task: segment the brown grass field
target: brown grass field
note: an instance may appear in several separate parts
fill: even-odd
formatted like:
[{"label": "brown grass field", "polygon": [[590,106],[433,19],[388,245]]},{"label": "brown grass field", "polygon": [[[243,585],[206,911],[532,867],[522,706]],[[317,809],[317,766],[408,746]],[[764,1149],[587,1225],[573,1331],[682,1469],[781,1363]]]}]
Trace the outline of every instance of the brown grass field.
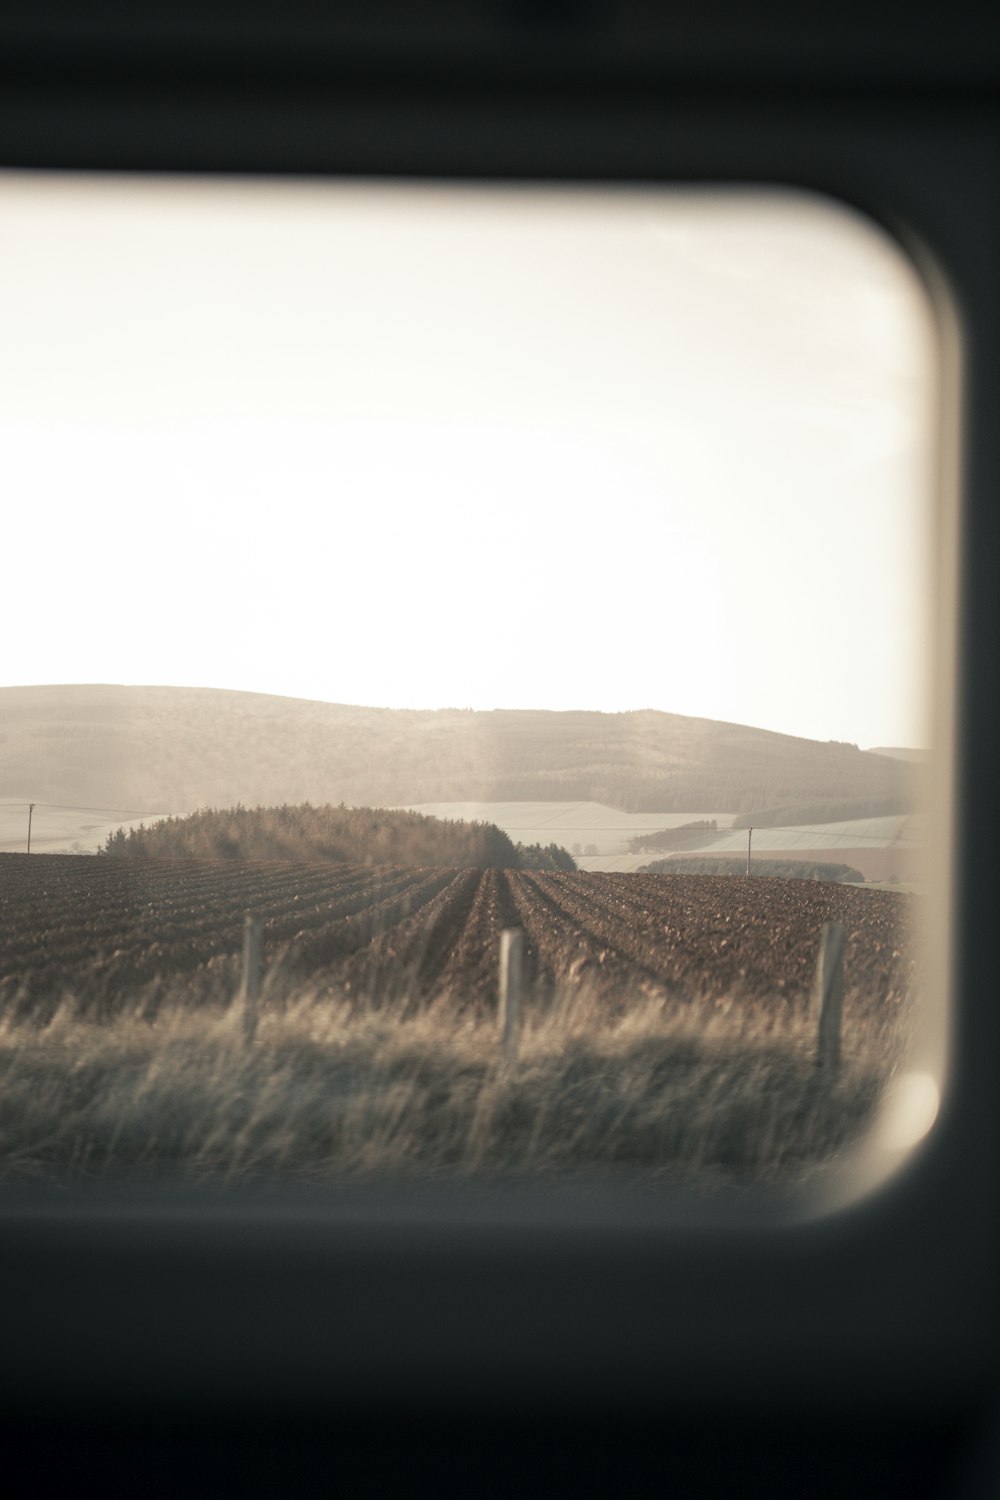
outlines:
[{"label": "brown grass field", "polygon": [[[167,861],[0,854],[0,1175],[9,1182],[159,1181],[218,1184],[400,1180],[621,1178],[704,1187],[796,1184],[858,1140],[906,1050],[915,974],[909,933],[915,897],[815,882],[693,876],[565,874],[235,861]],[[845,928],[844,1062],[833,1079],[817,1069],[811,991],[822,924],[833,919]],[[520,1053],[508,1061],[498,1043],[496,980],[499,933],[514,924],[525,931],[529,974]],[[256,1035],[246,1041],[239,987],[244,912],[262,920],[264,976]]]}]

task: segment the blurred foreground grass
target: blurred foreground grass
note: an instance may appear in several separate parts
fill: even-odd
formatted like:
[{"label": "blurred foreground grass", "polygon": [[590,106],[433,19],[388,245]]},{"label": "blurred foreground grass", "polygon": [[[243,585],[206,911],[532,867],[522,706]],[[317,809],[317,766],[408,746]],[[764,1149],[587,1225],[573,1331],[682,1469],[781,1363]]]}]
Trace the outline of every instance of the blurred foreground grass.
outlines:
[{"label": "blurred foreground grass", "polygon": [[815,1065],[815,1020],[779,1001],[774,1012],[705,999],[674,1004],[640,997],[611,1015],[595,995],[577,988],[526,1020],[518,1059],[507,1063],[500,1049],[496,1019],[446,999],[421,1007],[303,989],[263,1000],[255,1040],[246,1043],[239,1004],[192,1005],[166,988],[153,1006],[139,996],[110,1019],[98,1020],[68,994],[44,1019],[14,1006],[0,1022],[0,1179],[24,1182],[319,1183],[384,1177],[440,1181],[478,1178],[537,1179],[612,1171],[636,1180],[749,1186],[795,1184],[861,1137],[899,1060],[907,1032],[899,1011],[845,1017],[844,1064],[834,1080],[824,1080]]}]

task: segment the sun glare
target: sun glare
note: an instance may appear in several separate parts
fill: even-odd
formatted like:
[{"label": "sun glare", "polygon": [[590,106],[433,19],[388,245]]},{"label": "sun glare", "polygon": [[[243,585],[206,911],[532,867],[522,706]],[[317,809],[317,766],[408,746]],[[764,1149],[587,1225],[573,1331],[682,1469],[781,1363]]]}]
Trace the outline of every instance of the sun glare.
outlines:
[{"label": "sun glare", "polygon": [[[921,541],[928,507],[932,347],[928,301],[905,259],[872,224],[820,200],[791,194],[457,188],[81,179],[9,173],[0,179],[4,274],[0,302],[8,358],[0,362],[0,411],[15,569],[4,604],[13,619],[42,591],[75,615],[70,635],[44,613],[19,653],[16,680],[199,684],[392,707],[651,707],[863,744],[923,744]],[[140,610],[153,590],[165,607]]]}]

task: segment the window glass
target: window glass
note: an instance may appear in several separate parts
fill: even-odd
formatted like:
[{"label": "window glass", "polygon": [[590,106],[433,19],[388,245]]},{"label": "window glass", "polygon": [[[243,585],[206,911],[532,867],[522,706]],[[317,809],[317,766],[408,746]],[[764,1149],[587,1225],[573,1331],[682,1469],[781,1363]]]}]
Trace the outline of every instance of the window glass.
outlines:
[{"label": "window glass", "polygon": [[934,1121],[939,1082],[919,1050],[928,833],[923,798],[933,748],[926,662],[933,625],[932,515],[937,376],[933,308],[915,269],[885,232],[841,206],[799,194],[64,177],[13,173],[0,177],[0,427],[6,479],[5,665],[0,693],[0,868],[6,913],[0,955],[5,1131],[0,1176],[29,1180],[336,1181],[375,1177],[607,1179],[650,1187],[793,1186],[832,1170],[877,1126],[893,1151],[906,1150]]}]

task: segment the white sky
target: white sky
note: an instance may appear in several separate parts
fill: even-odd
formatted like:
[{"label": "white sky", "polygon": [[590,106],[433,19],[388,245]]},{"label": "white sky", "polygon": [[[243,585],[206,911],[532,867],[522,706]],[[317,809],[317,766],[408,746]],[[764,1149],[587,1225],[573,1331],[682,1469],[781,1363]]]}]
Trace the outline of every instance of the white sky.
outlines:
[{"label": "white sky", "polygon": [[3,683],[108,682],[217,686],[371,705],[628,709],[650,707],[867,745],[926,743],[923,692],[934,346],[930,308],[915,274],[881,230],[823,200],[784,194],[489,189],[87,178],[0,174],[0,421],[4,506]]}]

